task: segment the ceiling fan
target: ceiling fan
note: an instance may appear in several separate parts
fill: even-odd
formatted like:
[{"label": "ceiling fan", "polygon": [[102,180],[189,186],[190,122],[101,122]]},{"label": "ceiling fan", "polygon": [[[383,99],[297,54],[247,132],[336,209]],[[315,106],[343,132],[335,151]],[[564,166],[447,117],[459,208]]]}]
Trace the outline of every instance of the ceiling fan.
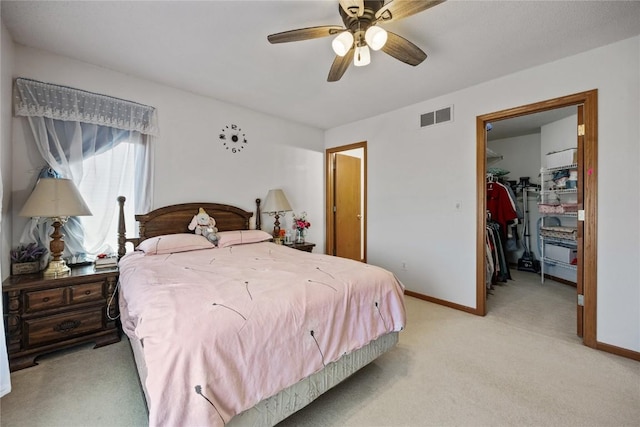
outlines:
[{"label": "ceiling fan", "polygon": [[396,34],[383,29],[377,24],[395,21],[416,14],[441,3],[446,0],[392,0],[385,4],[384,0],[339,0],[339,12],[345,26],[328,25],[304,28],[287,31],[269,35],[268,40],[271,44],[299,41],[330,36],[336,36],[332,42],[332,47],[336,55],[330,69],[327,81],[331,82],[339,81],[353,60],[355,66],[363,66],[370,63],[370,50],[380,50],[409,65],[416,66],[426,59],[427,55],[421,49],[411,42]]}]

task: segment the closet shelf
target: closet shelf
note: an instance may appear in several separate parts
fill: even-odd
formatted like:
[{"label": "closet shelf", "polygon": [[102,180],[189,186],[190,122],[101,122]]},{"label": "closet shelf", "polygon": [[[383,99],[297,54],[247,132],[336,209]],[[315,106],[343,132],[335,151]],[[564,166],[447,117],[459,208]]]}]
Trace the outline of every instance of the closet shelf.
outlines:
[{"label": "closet shelf", "polygon": [[577,193],[577,188],[558,188],[556,189],[552,189],[544,190],[540,193],[545,194],[554,194],[552,193],[559,194],[573,194]]},{"label": "closet shelf", "polygon": [[572,247],[576,247],[577,249],[577,241],[572,239],[566,239],[555,237],[544,237],[544,242],[554,244],[559,244],[563,246]]},{"label": "closet shelf", "polygon": [[562,170],[569,169],[576,169],[579,167],[578,166],[575,162],[574,164],[564,165],[552,168],[541,168],[540,172],[543,174],[547,173],[551,173]]},{"label": "closet shelf", "polygon": [[577,216],[579,205],[576,203],[556,203],[552,204],[548,203],[538,203],[538,210],[540,214],[545,215],[554,215],[552,216],[570,214],[566,216]]},{"label": "closet shelf", "polygon": [[558,216],[562,217],[566,217],[577,218],[578,214],[577,212],[565,212],[561,213],[543,213],[543,215],[547,216],[551,216],[556,217]]},{"label": "closet shelf", "polygon": [[544,264],[557,266],[577,271],[577,265],[567,263],[549,258],[544,258],[543,260]]}]

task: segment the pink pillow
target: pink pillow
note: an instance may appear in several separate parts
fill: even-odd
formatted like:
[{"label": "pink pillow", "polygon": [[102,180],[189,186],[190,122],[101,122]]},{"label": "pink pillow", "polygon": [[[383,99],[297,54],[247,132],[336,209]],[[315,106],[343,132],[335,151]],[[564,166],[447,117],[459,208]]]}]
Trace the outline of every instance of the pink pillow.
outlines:
[{"label": "pink pillow", "polygon": [[215,248],[215,245],[202,235],[184,233],[174,234],[157,236],[152,238],[146,239],[139,244],[136,249],[143,251],[147,255],[166,254],[205,249]]},{"label": "pink pillow", "polygon": [[233,231],[228,231],[218,232],[218,247],[222,248],[228,246],[266,241],[274,237],[270,234],[261,230],[237,230]]}]

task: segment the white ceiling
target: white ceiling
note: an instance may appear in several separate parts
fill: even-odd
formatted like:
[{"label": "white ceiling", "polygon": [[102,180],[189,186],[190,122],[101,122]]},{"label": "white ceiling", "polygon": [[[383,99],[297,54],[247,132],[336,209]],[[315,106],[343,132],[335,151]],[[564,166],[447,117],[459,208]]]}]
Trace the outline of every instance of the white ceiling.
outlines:
[{"label": "white ceiling", "polygon": [[383,26],[412,41],[430,56],[419,66],[411,67],[381,52],[372,52],[372,63],[365,67],[350,67],[339,82],[327,83],[326,78],[334,56],[329,38],[274,45],[267,42],[267,35],[296,28],[324,25],[343,25],[338,13],[338,1],[109,1],[1,1],[1,17],[16,43],[45,50],[315,127],[326,129],[387,112],[534,66],[640,34],[640,1],[449,1],[416,15]]}]

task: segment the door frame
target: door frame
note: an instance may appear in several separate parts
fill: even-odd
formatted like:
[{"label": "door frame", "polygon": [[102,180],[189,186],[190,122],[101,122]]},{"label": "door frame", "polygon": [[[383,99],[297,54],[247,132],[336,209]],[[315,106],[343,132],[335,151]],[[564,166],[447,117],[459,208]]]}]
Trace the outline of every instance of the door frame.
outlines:
[{"label": "door frame", "polygon": [[594,89],[588,91],[482,115],[476,117],[477,163],[477,188],[476,195],[477,199],[476,296],[476,314],[484,316],[486,312],[485,262],[486,252],[485,236],[486,222],[486,127],[488,123],[564,107],[583,105],[585,130],[583,144],[578,146],[578,157],[582,163],[579,168],[579,174],[582,178],[583,192],[583,206],[585,217],[583,223],[583,236],[578,235],[578,251],[578,280],[582,279],[584,300],[583,317],[583,344],[596,349],[597,342],[596,317],[597,299],[597,197],[598,123],[597,106],[598,90]]},{"label": "door frame", "polygon": [[325,212],[326,224],[325,250],[326,254],[333,255],[335,248],[335,224],[333,212],[333,207],[335,202],[334,191],[335,173],[332,160],[334,154],[361,148],[363,149],[362,166],[362,191],[363,221],[361,241],[361,252],[363,257],[362,261],[366,263],[367,255],[367,189],[367,146],[366,141],[326,149],[325,153],[326,171],[326,180],[325,184],[326,194],[326,208]]}]

